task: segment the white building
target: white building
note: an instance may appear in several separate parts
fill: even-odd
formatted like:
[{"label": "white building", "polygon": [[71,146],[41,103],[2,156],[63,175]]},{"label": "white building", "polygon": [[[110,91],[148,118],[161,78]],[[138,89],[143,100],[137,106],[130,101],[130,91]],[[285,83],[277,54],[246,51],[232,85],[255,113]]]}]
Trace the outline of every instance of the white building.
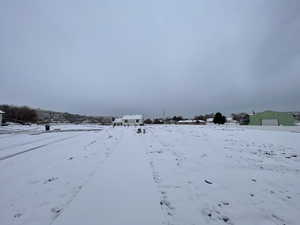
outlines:
[{"label": "white building", "polygon": [[123,121],[122,118],[118,118],[114,120],[113,123],[114,126],[122,126],[123,125]]},{"label": "white building", "polygon": [[0,127],[2,125],[3,117],[4,112],[0,110]]},{"label": "white building", "polygon": [[117,118],[113,123],[114,126],[139,126],[144,125],[144,119],[142,115],[126,115],[121,118]]}]

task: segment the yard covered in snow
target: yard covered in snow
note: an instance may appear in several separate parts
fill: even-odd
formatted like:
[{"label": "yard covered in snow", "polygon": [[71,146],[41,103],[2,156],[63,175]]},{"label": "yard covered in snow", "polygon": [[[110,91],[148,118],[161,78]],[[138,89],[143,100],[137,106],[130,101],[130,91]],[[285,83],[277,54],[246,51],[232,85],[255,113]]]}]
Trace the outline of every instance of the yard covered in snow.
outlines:
[{"label": "yard covered in snow", "polygon": [[98,224],[109,225],[152,225],[156,224],[175,225],[220,225],[224,224],[249,225],[298,225],[300,220],[300,132],[261,130],[235,126],[175,126],[171,125],[145,126],[146,134],[136,134],[136,127],[110,127],[91,125],[59,125],[54,132],[44,133],[41,126],[26,127],[22,126],[0,128],[0,225],[44,225],[48,224],[59,225],[94,225]]}]

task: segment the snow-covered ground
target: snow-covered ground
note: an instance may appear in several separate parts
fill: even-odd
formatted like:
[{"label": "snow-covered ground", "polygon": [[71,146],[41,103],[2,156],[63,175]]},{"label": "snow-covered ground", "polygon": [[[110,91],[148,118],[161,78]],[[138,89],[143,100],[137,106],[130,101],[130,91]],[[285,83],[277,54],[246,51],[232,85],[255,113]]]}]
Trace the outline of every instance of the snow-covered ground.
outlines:
[{"label": "snow-covered ground", "polygon": [[251,129],[237,126],[145,126],[146,134],[136,134],[136,127],[110,127],[91,125],[57,125],[51,128],[57,131],[47,133],[43,132],[44,127],[36,126],[17,126],[0,127],[0,225],[51,225],[93,225],[99,224],[112,225],[145,225],[149,224],[182,225],[222,224],[251,225],[298,225],[300,220],[300,132]]}]

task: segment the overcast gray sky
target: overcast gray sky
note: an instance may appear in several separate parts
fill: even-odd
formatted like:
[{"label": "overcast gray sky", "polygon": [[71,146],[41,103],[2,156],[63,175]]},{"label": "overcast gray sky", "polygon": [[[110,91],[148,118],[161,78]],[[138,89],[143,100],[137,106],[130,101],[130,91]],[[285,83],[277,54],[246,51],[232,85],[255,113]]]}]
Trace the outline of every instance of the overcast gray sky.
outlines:
[{"label": "overcast gray sky", "polygon": [[226,113],[269,109],[286,111],[291,110],[300,110],[300,0],[195,0],[191,1],[161,0],[144,1],[138,0],[121,0],[117,1],[95,0],[25,0],[0,0],[0,103],[21,105],[93,115],[118,115],[132,113],[143,113],[149,116],[159,116],[164,111],[169,115],[181,114],[187,116],[218,111]]}]

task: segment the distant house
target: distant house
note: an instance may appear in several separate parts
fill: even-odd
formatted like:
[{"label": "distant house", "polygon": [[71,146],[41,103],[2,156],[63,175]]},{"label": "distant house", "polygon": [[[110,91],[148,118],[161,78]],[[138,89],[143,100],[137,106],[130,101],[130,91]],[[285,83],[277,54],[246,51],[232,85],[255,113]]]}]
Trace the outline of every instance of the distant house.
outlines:
[{"label": "distant house", "polygon": [[126,115],[121,118],[117,118],[113,123],[114,126],[139,126],[144,125],[144,119],[142,115]]},{"label": "distant house", "polygon": [[6,113],[0,110],[0,127],[2,125],[3,119],[3,114]]},{"label": "distant house", "polygon": [[253,115],[250,115],[250,120],[249,125],[253,125],[272,126],[278,126],[282,125],[289,126],[294,126],[295,124],[295,120],[292,114],[287,112],[280,112],[268,111],[264,111],[266,112],[257,113]]},{"label": "distant house", "polygon": [[213,123],[214,118],[207,118],[206,122],[209,123]]},{"label": "distant house", "polygon": [[123,121],[122,118],[118,118],[114,120],[113,123],[114,126],[122,126],[123,125]]},{"label": "distant house", "polygon": [[127,115],[122,117],[123,123],[123,125],[127,126],[126,125],[130,126],[135,125],[135,126],[140,125],[144,125],[144,119],[142,115]]},{"label": "distant house", "polygon": [[181,120],[177,122],[177,124],[182,125],[205,125],[206,123],[205,121],[201,120]]},{"label": "distant house", "polygon": [[163,120],[163,123],[166,124],[176,124],[177,121],[172,119],[173,118],[167,118]]},{"label": "distant house", "polygon": [[231,117],[226,117],[226,123],[236,123],[238,122]]}]

